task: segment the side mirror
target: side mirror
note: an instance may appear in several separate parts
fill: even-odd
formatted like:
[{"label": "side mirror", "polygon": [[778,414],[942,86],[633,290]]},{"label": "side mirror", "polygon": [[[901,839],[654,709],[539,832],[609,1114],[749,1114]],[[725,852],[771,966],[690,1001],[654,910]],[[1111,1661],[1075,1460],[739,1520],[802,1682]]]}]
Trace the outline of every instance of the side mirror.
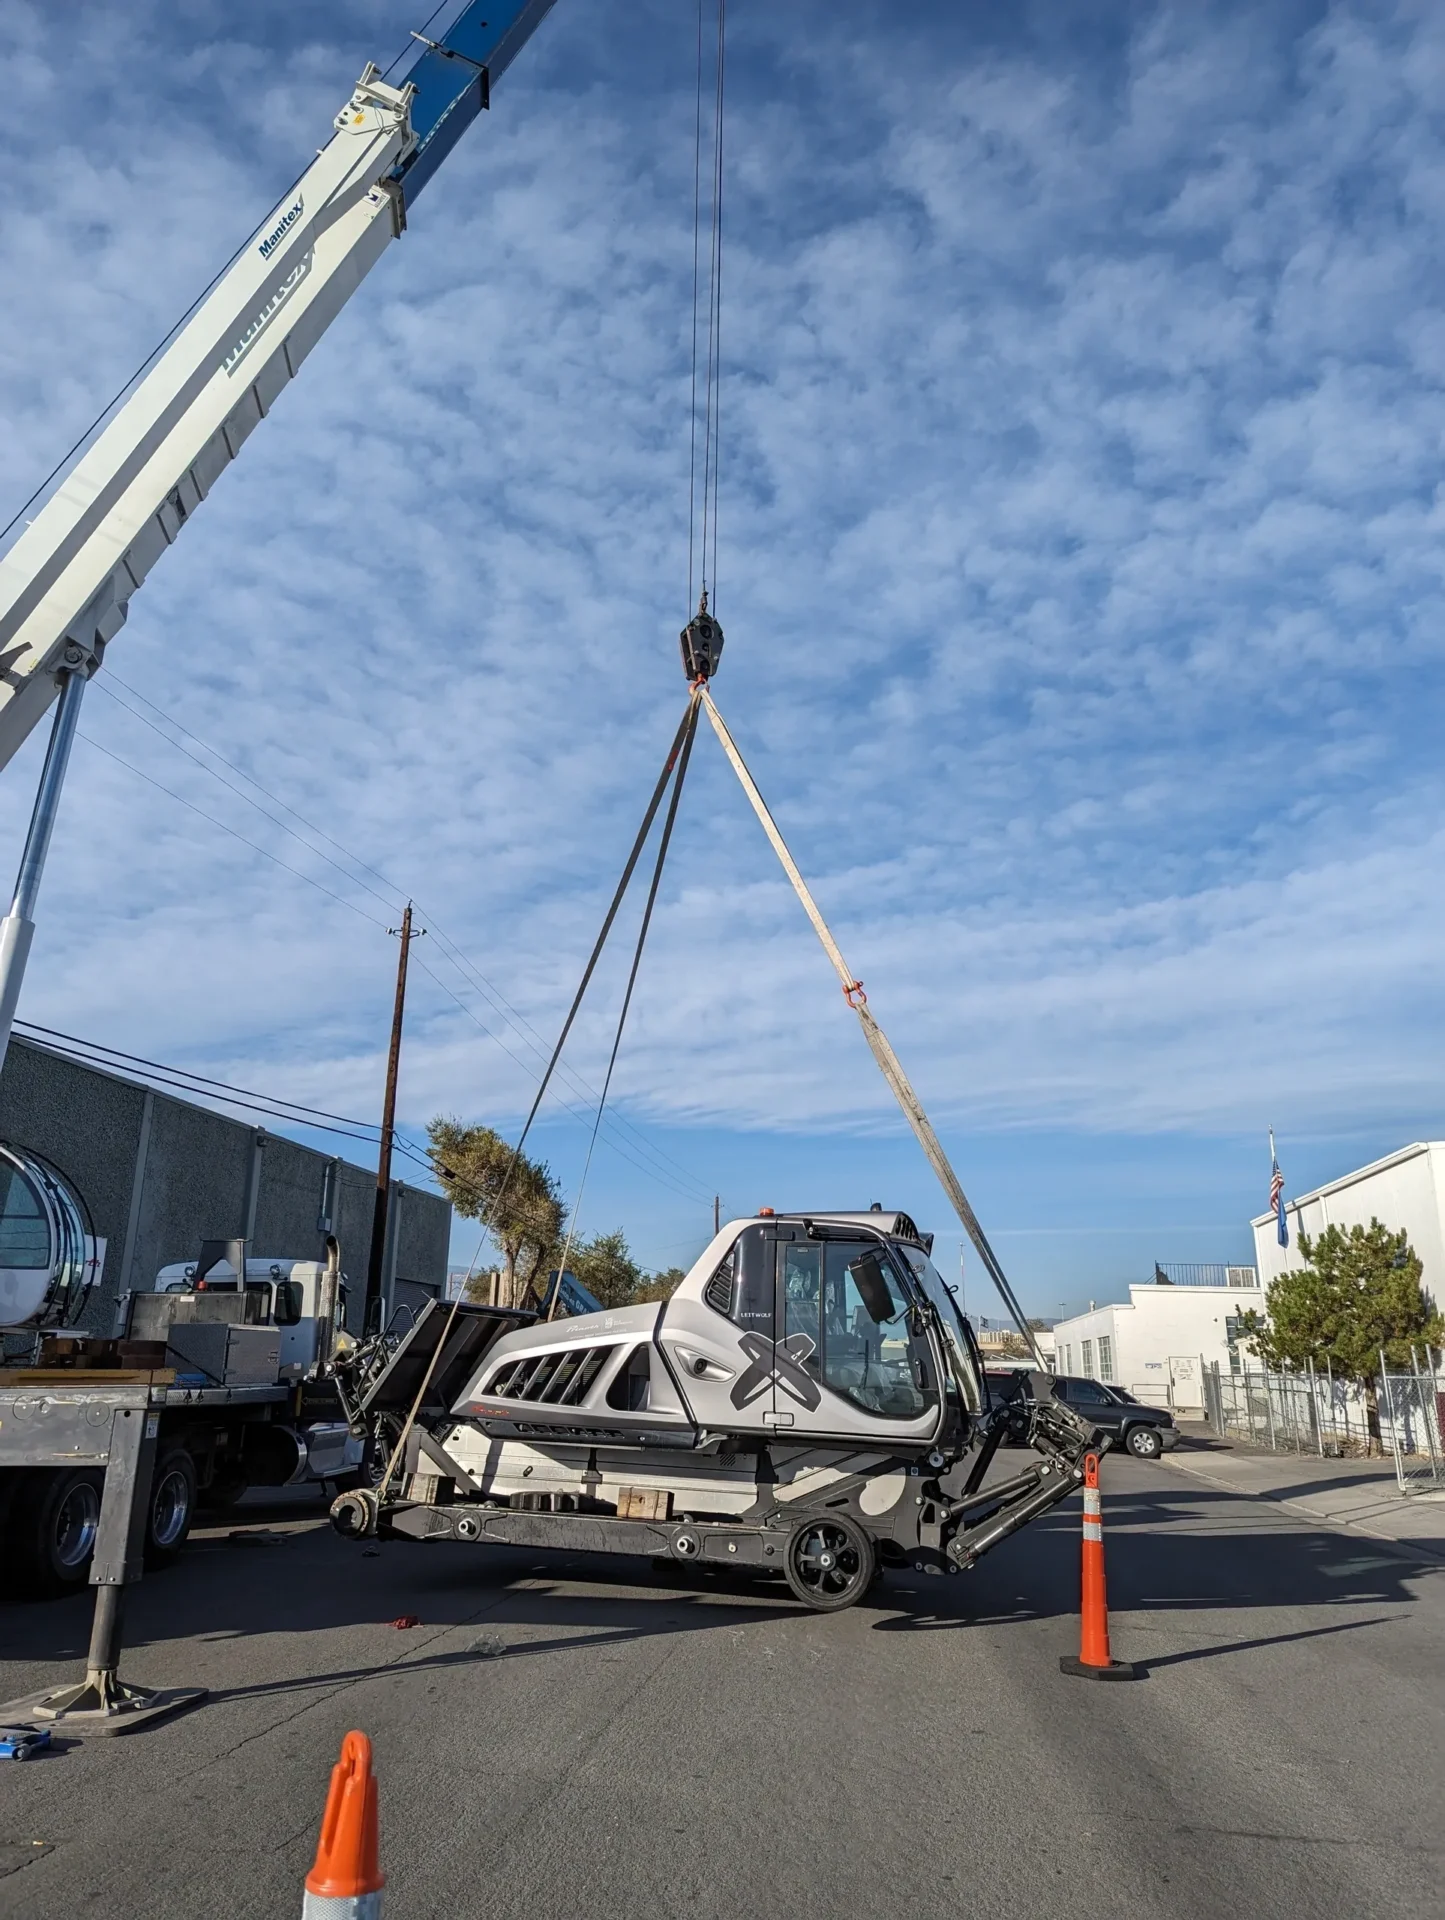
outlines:
[{"label": "side mirror", "polygon": [[287,1279],[278,1281],[275,1286],[273,1318],[277,1326],[295,1326],[302,1320],[302,1287],[299,1281]]},{"label": "side mirror", "polygon": [[884,1325],[895,1316],[895,1305],[877,1254],[871,1251],[864,1254],[851,1264],[849,1270],[868,1314],[877,1325]]}]

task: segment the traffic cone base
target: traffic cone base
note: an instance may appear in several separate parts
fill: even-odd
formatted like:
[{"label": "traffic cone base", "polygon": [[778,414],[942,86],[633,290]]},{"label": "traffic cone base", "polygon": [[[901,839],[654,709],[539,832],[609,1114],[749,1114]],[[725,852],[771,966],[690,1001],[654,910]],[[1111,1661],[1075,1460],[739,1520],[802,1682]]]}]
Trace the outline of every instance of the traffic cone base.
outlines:
[{"label": "traffic cone base", "polygon": [[1136,1677],[1133,1665],[1113,1659],[1110,1648],[1097,1454],[1089,1453],[1084,1459],[1084,1497],[1081,1581],[1080,1654],[1060,1657],[1060,1670],[1067,1675],[1102,1680],[1127,1680]]},{"label": "traffic cone base", "polygon": [[1106,1666],[1088,1665],[1077,1656],[1060,1656],[1060,1671],[1073,1676],[1105,1681],[1132,1679],[1136,1677],[1135,1668],[1129,1663],[1111,1659]]}]

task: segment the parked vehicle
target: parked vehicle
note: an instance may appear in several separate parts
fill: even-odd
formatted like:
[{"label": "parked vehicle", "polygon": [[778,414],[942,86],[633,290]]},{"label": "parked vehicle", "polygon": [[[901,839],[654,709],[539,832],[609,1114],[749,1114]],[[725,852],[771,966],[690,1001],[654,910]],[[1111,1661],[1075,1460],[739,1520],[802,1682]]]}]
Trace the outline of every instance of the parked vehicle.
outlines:
[{"label": "parked vehicle", "polygon": [[1140,1459],[1155,1459],[1178,1443],[1179,1431],[1169,1410],[1140,1403],[1120,1387],[1075,1376],[1061,1376],[1055,1382],[1052,1396],[1092,1425],[1115,1436],[1116,1444]]},{"label": "parked vehicle", "polygon": [[[180,1553],[199,1505],[230,1506],[252,1485],[275,1486],[305,1481],[338,1489],[371,1483],[376,1435],[349,1422],[328,1374],[344,1311],[345,1286],[334,1241],[328,1262],[245,1258],[242,1241],[204,1243],[199,1261],[161,1271],[154,1286],[122,1295],[112,1336],[103,1338],[75,1331],[98,1264],[84,1200],[55,1167],[22,1149],[0,1143],[0,1243],[10,1251],[0,1290],[0,1329],[31,1333],[37,1349],[29,1362],[0,1370],[0,1579],[8,1589],[44,1597],[85,1585],[100,1524],[106,1474],[76,1437],[108,1430],[123,1401],[141,1394],[156,1447],[146,1501],[145,1565],[163,1567]],[[237,1288],[238,1261],[244,1265],[245,1288]]]},{"label": "parked vehicle", "polygon": [[[1120,1387],[1076,1376],[1060,1376],[1047,1385],[1052,1398],[1068,1407],[1093,1427],[1112,1434],[1116,1444],[1142,1459],[1155,1459],[1178,1443],[1179,1434],[1171,1412],[1138,1401]],[[1021,1366],[1013,1370],[989,1369],[986,1374],[991,1405],[1008,1409],[1005,1415],[1009,1445],[1024,1445],[1028,1426],[1028,1403],[1034,1396],[1036,1382],[1047,1382],[1047,1376],[1033,1374]]]}]

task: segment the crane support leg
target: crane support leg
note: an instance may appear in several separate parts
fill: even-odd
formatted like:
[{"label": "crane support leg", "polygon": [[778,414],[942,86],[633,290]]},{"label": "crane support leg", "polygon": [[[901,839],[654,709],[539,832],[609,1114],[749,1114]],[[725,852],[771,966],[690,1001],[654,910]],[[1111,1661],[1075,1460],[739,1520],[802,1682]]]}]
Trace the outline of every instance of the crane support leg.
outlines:
[{"label": "crane support leg", "polygon": [[0,1067],[4,1063],[34,931],[33,914],[58,808],[90,664],[78,647],[69,648],[60,676],[61,689],[9,913],[0,922]]}]

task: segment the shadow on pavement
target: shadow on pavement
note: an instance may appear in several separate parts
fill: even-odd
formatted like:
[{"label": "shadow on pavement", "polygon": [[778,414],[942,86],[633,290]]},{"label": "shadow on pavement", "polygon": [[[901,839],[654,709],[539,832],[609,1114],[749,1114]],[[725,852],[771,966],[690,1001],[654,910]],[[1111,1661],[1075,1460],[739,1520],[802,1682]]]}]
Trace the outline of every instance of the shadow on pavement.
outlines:
[{"label": "shadow on pavement", "polygon": [[[334,1672],[302,1672],[288,1645],[279,1651],[288,1675],[220,1688],[213,1697],[233,1698],[348,1682],[385,1669],[464,1666],[485,1658],[557,1654],[665,1636],[785,1622],[827,1626],[796,1603],[781,1582],[750,1579],[739,1572],[656,1568],[647,1560],[396,1543],[367,1547],[340,1539],[289,1504],[248,1506],[196,1538],[177,1567],[144,1580],[128,1597],[126,1644],[130,1654],[179,1641],[303,1636],[350,1629],[390,1635],[330,1651],[357,1661]],[[1172,1613],[1322,1606],[1370,1609],[1370,1618],[1349,1619],[1317,1631],[1330,1634],[1390,1617],[1379,1610],[1411,1604],[1411,1584],[1434,1571],[1372,1542],[1280,1518],[1222,1491],[1171,1485],[1157,1490],[1123,1486],[1105,1496],[1110,1608]],[[1079,1517],[1074,1503],[1008,1540],[969,1573],[954,1578],[891,1570],[851,1616],[885,1633],[1013,1626],[1036,1618],[1076,1618],[1079,1598]],[[93,1604],[88,1590],[62,1602],[0,1606],[0,1638],[8,1661],[50,1663],[83,1657]],[[432,1633],[503,1618],[509,1633],[541,1627],[542,1636],[413,1658],[390,1622],[407,1614]],[[1158,1666],[1269,1644],[1267,1636],[1146,1662]],[[265,1523],[291,1521],[285,1532]]]}]

